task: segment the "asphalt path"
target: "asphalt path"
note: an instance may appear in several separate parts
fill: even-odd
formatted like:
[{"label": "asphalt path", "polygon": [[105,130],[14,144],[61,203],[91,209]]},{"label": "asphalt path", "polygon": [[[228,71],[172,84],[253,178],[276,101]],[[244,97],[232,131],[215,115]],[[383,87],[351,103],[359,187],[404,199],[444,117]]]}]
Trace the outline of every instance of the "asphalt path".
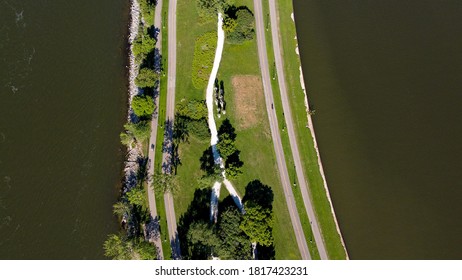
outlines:
[{"label": "asphalt path", "polygon": [[[164,125],[167,132],[164,141],[167,145],[163,155],[163,165],[170,166],[163,172],[171,172],[171,158],[173,148],[172,143],[174,117],[175,99],[176,71],[176,18],[177,0],[169,0],[168,19],[168,61],[167,92],[166,115],[166,120],[172,125]],[[165,192],[164,197],[166,215],[169,237],[172,249],[172,259],[181,259],[181,255],[177,230],[176,218],[172,194],[169,192]]]},{"label": "asphalt path", "polygon": [[[152,119],[151,126],[150,145],[148,155],[148,177],[151,179],[154,173],[155,163],[155,147],[157,136],[158,120],[157,116],[158,112],[155,112]],[[155,198],[155,194],[151,180],[148,180],[148,199],[150,214],[155,223],[158,232],[159,230],[159,218],[157,212],[156,202]],[[154,26],[159,29],[157,36],[156,48],[161,52],[162,47],[161,26],[161,22],[162,0],[158,0],[155,11]],[[154,242],[158,251],[159,258],[162,259],[164,258],[160,235],[154,240]],[[159,95],[157,95],[155,99],[155,104],[159,105]],[[160,92],[160,85],[158,85],[157,92]]]},{"label": "asphalt path", "polygon": [[293,124],[292,115],[288,97],[281,51],[279,24],[278,20],[275,0],[269,0],[270,17],[273,47],[278,80],[285,120],[291,149],[298,181],[306,211],[310,222],[314,237],[321,259],[328,259],[323,238],[320,229],[308,191],[309,184],[305,177],[303,170]]},{"label": "asphalt path", "polygon": [[267,110],[276,157],[279,172],[290,216],[296,239],[302,259],[311,259],[307,244],[301,224],[300,219],[296,206],[284,154],[282,146],[278,123],[273,103],[274,103],[269,71],[264,26],[262,7],[261,0],[254,0],[254,4],[256,24],[256,30],[258,50],[263,85]]}]

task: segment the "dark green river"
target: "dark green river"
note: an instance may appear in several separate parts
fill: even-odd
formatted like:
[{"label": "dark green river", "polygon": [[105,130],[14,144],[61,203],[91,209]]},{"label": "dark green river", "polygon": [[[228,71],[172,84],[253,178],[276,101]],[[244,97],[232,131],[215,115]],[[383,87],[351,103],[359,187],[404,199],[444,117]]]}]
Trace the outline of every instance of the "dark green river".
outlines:
[{"label": "dark green river", "polygon": [[121,174],[124,153],[119,142],[119,135],[126,116],[127,82],[125,51],[129,8],[128,1],[120,0],[78,1],[22,0],[0,0],[0,259],[103,259],[102,244],[108,234],[117,231],[117,220],[112,214],[112,204],[116,201],[120,187]]},{"label": "dark green river", "polygon": [[324,168],[336,212],[349,254],[352,259],[462,259],[462,171],[462,36],[462,2],[458,0],[451,1],[298,0],[294,0],[295,15],[302,62],[310,100],[316,111],[314,123]]}]

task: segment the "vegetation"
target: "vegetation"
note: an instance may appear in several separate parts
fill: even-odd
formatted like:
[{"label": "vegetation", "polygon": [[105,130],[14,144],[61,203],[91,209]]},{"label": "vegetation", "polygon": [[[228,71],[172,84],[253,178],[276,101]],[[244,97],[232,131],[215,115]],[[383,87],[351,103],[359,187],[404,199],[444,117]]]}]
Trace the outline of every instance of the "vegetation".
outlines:
[{"label": "vegetation", "polygon": [[227,42],[234,44],[241,44],[246,41],[251,40],[255,37],[255,20],[253,15],[247,7],[239,8],[232,7],[226,11],[226,17],[224,21],[224,29],[227,33]]},{"label": "vegetation", "polygon": [[108,238],[104,243],[103,247],[105,251],[105,256],[106,256],[115,260],[154,260],[157,256],[157,252],[156,247],[149,243],[141,239],[130,239],[123,235],[110,234]]},{"label": "vegetation", "polygon": [[228,119],[225,119],[218,130],[218,140],[217,147],[225,163],[225,167],[226,173],[230,178],[235,178],[242,173],[241,169],[244,164],[239,158],[240,152],[241,151],[237,150],[235,142],[236,138],[235,128],[233,127]]},{"label": "vegetation", "polygon": [[148,27],[153,25],[154,23],[154,16],[155,10],[156,0],[138,0],[139,3],[142,17],[144,22]]},{"label": "vegetation", "polygon": [[135,187],[128,192],[126,194],[128,201],[133,205],[139,206],[145,209],[147,209],[147,204],[146,193],[144,189],[144,188],[139,187]]},{"label": "vegetation", "polygon": [[144,141],[148,139],[150,135],[150,122],[146,121],[141,121],[137,123],[132,123],[130,122],[124,125],[125,131],[120,134],[121,142],[123,144],[129,147],[132,147],[133,143],[136,141],[140,144]]},{"label": "vegetation", "polygon": [[178,103],[175,110],[178,115],[188,118],[192,120],[197,120],[206,119],[208,113],[206,105],[204,100],[198,100],[194,99],[190,100],[183,99],[180,103]]},{"label": "vegetation", "polygon": [[155,40],[152,35],[148,34],[143,28],[139,33],[132,45],[132,49],[133,53],[139,62],[146,58],[148,54],[152,52],[154,50],[156,41]]},{"label": "vegetation", "polygon": [[196,0],[196,5],[199,15],[204,18],[208,19],[212,18],[216,18],[216,16],[218,12],[222,12],[227,9],[230,5],[234,4],[234,0]]},{"label": "vegetation", "polygon": [[178,189],[178,183],[174,175],[170,174],[162,173],[158,173],[154,174],[153,179],[153,185],[154,189],[156,192],[156,194],[162,195],[166,192],[169,192],[173,194],[177,193]]},{"label": "vegetation", "polygon": [[[257,119],[256,125],[245,129],[239,126],[239,119],[246,119],[247,115],[236,115],[236,107],[242,106],[234,100],[237,93],[232,83],[234,75],[243,75],[260,76],[256,40],[250,40],[240,44],[225,44],[224,54],[220,66],[218,80],[223,81],[226,91],[226,114],[221,116],[226,116],[232,124],[236,124],[235,132],[238,136],[235,141],[235,145],[240,151],[239,157],[245,164],[242,169],[242,174],[236,178],[229,177],[239,194],[244,194],[246,184],[256,178],[264,178],[267,183],[272,186],[276,197],[284,197],[279,181],[266,113],[265,110]],[[216,180],[220,180],[219,169],[210,169],[210,174],[200,169],[201,162],[197,159],[204,155],[204,150],[208,150],[208,141],[201,141],[194,135],[193,131],[189,131],[190,135],[189,140],[181,144],[179,150],[182,164],[178,166],[177,178],[179,183],[181,195],[175,197],[175,210],[177,214],[191,220],[189,213],[203,212],[204,221],[209,223],[210,217],[210,187]],[[197,38],[205,34],[216,30],[216,14],[212,16],[214,20],[205,21],[201,19],[196,9],[191,9],[191,1],[179,0],[177,15],[184,20],[177,22],[178,38],[177,54],[181,62],[181,67],[177,67],[177,100],[204,99],[204,87],[198,89],[194,86],[191,76],[191,71],[194,58],[195,44]],[[300,257],[292,228],[286,225],[290,218],[284,199],[279,199],[274,201],[274,225],[273,232],[274,246],[257,246],[259,259],[296,259]],[[181,241],[182,253],[188,251],[186,238],[187,234],[183,232],[179,236]],[[234,5],[252,7],[252,0],[236,0]],[[194,209],[189,207],[198,195],[194,191],[203,193],[203,197]],[[220,209],[219,213],[225,213],[221,208],[227,200],[226,197],[219,205]],[[216,118],[218,128],[225,118]],[[264,101],[257,100],[258,106],[264,106]],[[186,253],[186,258],[193,258],[190,253]],[[226,190],[222,188],[222,195],[226,194]],[[218,224],[221,219],[218,215]]]},{"label": "vegetation", "polygon": [[191,77],[193,84],[196,89],[205,89],[212,69],[215,53],[217,40],[216,37],[216,32],[207,32],[201,36],[196,39],[195,46]]},{"label": "vegetation", "polygon": [[142,95],[138,95],[133,98],[132,103],[132,108],[135,114],[139,117],[147,117],[152,115],[155,109],[154,101],[152,97],[150,96]]},{"label": "vegetation", "polygon": [[153,70],[148,68],[141,68],[135,80],[135,84],[140,88],[150,88],[154,87],[155,83],[158,79],[160,75]]},{"label": "vegetation", "polygon": [[[246,205],[246,211],[244,215],[238,210],[233,200],[230,196],[226,197],[220,204],[217,223],[210,222],[209,212],[210,206],[210,190],[205,190],[196,189],[193,200],[189,206],[187,212],[180,218],[178,230],[182,248],[183,257],[187,259],[209,259],[213,257],[218,257],[221,259],[237,259],[241,260],[252,259],[252,250],[251,241],[270,247],[273,245],[272,224],[272,202],[273,194],[270,187],[263,184],[259,180],[254,180],[247,185],[246,189],[250,192],[245,194]],[[260,191],[269,197],[263,198],[259,197]],[[259,259],[265,259],[269,254],[264,255],[258,255]]]}]

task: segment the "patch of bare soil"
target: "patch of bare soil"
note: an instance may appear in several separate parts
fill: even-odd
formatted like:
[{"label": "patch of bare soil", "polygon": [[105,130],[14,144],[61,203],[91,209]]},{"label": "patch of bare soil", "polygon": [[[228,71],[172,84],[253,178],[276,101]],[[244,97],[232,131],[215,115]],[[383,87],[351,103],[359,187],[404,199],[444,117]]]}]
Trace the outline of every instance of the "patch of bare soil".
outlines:
[{"label": "patch of bare soil", "polygon": [[241,129],[245,129],[252,128],[258,125],[262,122],[265,115],[264,113],[265,107],[262,84],[260,77],[249,75],[243,76],[234,76],[232,79],[232,83],[234,91],[234,108],[237,121],[237,126]]}]

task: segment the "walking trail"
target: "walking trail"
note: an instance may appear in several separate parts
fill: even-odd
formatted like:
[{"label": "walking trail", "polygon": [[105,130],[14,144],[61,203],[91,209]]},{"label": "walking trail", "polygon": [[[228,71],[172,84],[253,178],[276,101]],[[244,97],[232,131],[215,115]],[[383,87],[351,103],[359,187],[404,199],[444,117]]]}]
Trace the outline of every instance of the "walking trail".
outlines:
[{"label": "walking trail", "polygon": [[[230,181],[226,179],[224,168],[224,163],[216,147],[218,140],[218,136],[217,129],[214,117],[213,102],[213,98],[215,79],[216,79],[223,51],[224,46],[225,34],[223,28],[222,29],[223,21],[222,14],[218,12],[217,35],[218,33],[217,46],[213,66],[206,90],[206,103],[208,111],[208,123],[211,134],[211,143],[215,164],[219,165],[222,171],[222,175],[224,179],[223,183],[232,197],[240,211],[243,212],[243,207],[241,199]],[[211,197],[211,206],[210,219],[216,222],[218,211],[218,201],[221,183],[217,181],[213,185]]]}]

